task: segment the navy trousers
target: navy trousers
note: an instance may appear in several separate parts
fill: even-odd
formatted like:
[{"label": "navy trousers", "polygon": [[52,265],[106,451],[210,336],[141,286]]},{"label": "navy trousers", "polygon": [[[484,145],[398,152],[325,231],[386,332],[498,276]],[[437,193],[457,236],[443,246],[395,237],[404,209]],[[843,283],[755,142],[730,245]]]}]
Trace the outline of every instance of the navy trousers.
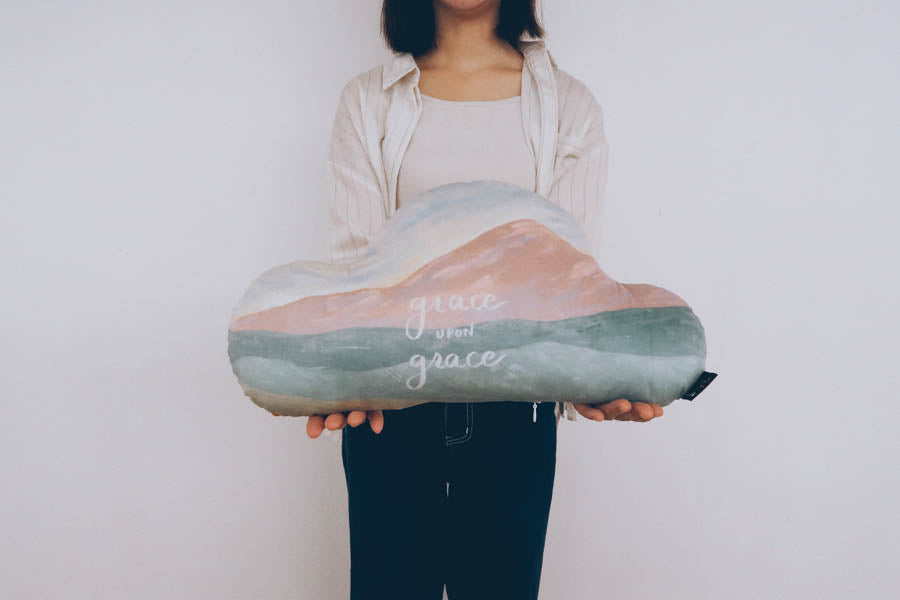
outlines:
[{"label": "navy trousers", "polygon": [[537,600],[556,463],[557,424],[553,402],[537,403],[536,421],[532,403],[514,402],[456,403],[432,402],[400,410],[384,411],[384,427],[380,435],[372,432],[368,421],[357,427],[345,426],[342,439],[342,457],[348,493],[351,564],[351,600],[441,600],[445,583],[449,600]]}]

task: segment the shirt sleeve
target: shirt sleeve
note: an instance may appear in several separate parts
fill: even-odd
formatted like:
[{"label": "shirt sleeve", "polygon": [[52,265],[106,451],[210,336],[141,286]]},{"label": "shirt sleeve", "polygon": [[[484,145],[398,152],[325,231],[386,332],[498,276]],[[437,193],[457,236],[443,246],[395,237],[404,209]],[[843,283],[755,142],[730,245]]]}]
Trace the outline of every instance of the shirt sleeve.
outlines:
[{"label": "shirt sleeve", "polygon": [[[354,260],[369,243],[378,227],[385,219],[383,212],[383,191],[365,143],[365,95],[359,81],[349,80],[341,90],[332,126],[326,173],[331,233],[328,249],[328,254],[332,264]],[[320,434],[340,447],[343,437],[343,428],[333,431],[326,429]]]},{"label": "shirt sleeve", "polygon": [[364,102],[366,98],[359,81],[349,80],[341,91],[333,123],[327,162],[327,192],[329,196],[329,211],[331,226],[331,234],[328,251],[332,263],[355,259],[369,243],[373,235],[385,218],[383,200],[384,192],[366,146]]},{"label": "shirt sleeve", "polygon": [[[603,110],[589,89],[577,79],[568,78],[569,85],[560,91],[560,123],[553,181],[547,198],[571,213],[587,234],[594,257],[598,256],[598,216],[605,199],[608,170],[608,145],[605,133]],[[569,401],[563,404],[567,420],[577,421],[577,412]]]}]

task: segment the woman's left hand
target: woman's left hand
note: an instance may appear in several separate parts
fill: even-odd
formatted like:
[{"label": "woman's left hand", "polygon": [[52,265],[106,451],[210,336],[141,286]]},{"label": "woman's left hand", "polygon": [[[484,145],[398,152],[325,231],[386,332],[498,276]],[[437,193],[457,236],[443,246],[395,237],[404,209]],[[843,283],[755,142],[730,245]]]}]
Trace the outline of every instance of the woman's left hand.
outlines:
[{"label": "woman's left hand", "polygon": [[612,420],[646,422],[663,415],[663,409],[661,405],[644,402],[631,402],[623,398],[601,404],[594,404],[572,403],[576,410],[586,418],[597,421]]}]

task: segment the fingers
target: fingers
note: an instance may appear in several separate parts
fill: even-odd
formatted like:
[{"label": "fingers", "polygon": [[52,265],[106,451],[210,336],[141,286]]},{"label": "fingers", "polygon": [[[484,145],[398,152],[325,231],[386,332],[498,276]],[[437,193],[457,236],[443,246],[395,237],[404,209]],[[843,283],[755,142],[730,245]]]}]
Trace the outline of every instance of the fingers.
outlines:
[{"label": "fingers", "polygon": [[[586,418],[596,421],[612,420],[646,422],[663,415],[663,409],[661,405],[642,402],[631,402],[623,398],[599,405],[593,405],[581,403],[573,403],[576,411]],[[332,430],[340,429],[349,424],[354,428],[368,420],[372,431],[377,434],[382,432],[384,424],[383,410],[372,410],[368,411],[356,410],[348,413],[333,413],[325,417],[321,415],[312,415],[308,417],[307,426],[307,433],[310,438],[316,439],[325,428]]]},{"label": "fingers", "polygon": [[363,411],[365,410],[355,410],[348,413],[333,413],[326,416],[320,415],[312,415],[308,417],[307,424],[307,433],[309,437],[314,439],[320,436],[324,429],[335,430],[340,429],[349,424],[353,427],[360,425],[368,419],[372,428],[375,433],[382,432],[384,421],[382,410]]},{"label": "fingers", "polygon": [[649,404],[644,402],[634,402],[632,405],[632,420],[640,422],[646,422],[653,418],[655,414],[653,410]]},{"label": "fingers", "polygon": [[374,433],[379,434],[383,429],[384,423],[383,410],[373,410],[367,412],[371,428]]},{"label": "fingers", "polygon": [[642,402],[636,402],[632,404],[632,410],[628,413],[622,415],[618,420],[624,420],[640,422],[646,422],[663,415],[663,410],[661,405]]},{"label": "fingers", "polygon": [[599,405],[573,404],[579,412],[589,418],[593,418],[592,411],[601,410],[606,420],[646,422],[663,415],[663,409],[661,405],[644,402],[631,402],[626,399],[623,398]]},{"label": "fingers", "polygon": [[351,411],[347,417],[347,424],[351,426],[351,427],[355,427],[366,421],[367,417],[367,412],[362,410],[355,410]]},{"label": "fingers", "polygon": [[610,402],[598,405],[575,403],[573,405],[579,413],[589,419],[599,421],[608,420],[631,421],[646,422],[663,414],[661,406],[644,402],[638,402],[632,403],[626,399],[617,399]]},{"label": "fingers", "polygon": [[626,414],[631,410],[631,403],[626,399],[622,398],[600,405],[600,408],[603,412],[607,420],[618,419],[621,415]]},{"label": "fingers", "polygon": [[308,417],[307,424],[307,433],[309,437],[315,439],[321,434],[324,428],[324,421],[322,415],[312,415]]},{"label": "fingers", "polygon": [[343,413],[332,413],[325,418],[325,427],[330,430],[335,430],[343,428],[346,424],[346,415]]},{"label": "fingers", "polygon": [[601,408],[595,407],[588,404],[578,403],[573,403],[574,408],[583,416],[589,419],[597,421],[605,421],[605,416]]}]

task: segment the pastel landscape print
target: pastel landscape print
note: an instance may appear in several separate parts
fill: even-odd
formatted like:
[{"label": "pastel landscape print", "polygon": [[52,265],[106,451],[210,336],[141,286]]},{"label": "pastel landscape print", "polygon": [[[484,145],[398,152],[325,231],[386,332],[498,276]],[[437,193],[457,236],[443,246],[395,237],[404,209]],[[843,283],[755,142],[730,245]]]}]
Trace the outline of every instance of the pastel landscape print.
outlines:
[{"label": "pastel landscape print", "polygon": [[399,409],[427,402],[552,401],[603,403],[619,398],[667,405],[684,394],[704,371],[706,341],[701,323],[687,303],[672,292],[647,284],[619,284],[598,266],[584,231],[568,212],[536,193],[500,181],[480,180],[440,185],[409,200],[385,223],[356,259],[341,263],[297,261],[270,269],[253,281],[233,311],[228,333],[228,357],[243,391],[253,402],[275,414],[297,416],[361,409]]}]

